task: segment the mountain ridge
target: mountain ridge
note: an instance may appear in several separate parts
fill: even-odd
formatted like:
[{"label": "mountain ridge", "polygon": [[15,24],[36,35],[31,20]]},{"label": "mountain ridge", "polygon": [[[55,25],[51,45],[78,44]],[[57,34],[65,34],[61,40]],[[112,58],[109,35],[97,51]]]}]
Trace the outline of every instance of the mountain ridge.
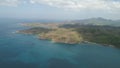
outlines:
[{"label": "mountain ridge", "polygon": [[88,25],[88,24],[91,25],[105,25],[116,26],[120,26],[120,20],[115,20],[107,19],[100,17],[96,18],[91,18],[78,20],[67,21],[67,23],[79,24]]}]

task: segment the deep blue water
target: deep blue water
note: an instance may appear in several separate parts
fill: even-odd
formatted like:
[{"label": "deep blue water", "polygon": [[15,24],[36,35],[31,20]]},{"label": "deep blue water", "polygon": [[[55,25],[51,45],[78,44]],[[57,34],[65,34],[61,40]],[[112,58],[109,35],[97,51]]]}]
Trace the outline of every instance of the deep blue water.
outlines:
[{"label": "deep blue water", "polygon": [[37,36],[28,35],[18,34],[12,33],[16,31],[16,30],[25,29],[24,27],[20,26],[18,22],[16,21],[0,21],[0,68],[120,68],[120,49],[113,48],[109,47],[99,46],[101,45],[89,44],[83,44],[75,45],[61,44],[53,43],[49,41],[43,40],[39,40],[35,37]]}]

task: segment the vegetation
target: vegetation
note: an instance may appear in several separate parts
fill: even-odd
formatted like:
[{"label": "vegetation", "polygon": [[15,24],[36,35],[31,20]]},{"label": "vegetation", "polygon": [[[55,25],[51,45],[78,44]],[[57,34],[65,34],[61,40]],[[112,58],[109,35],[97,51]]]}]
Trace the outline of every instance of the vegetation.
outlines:
[{"label": "vegetation", "polygon": [[120,48],[120,27],[105,26],[101,26],[91,25],[80,25],[76,24],[70,25],[72,24],[67,24],[60,27],[64,28],[68,28],[67,29],[71,28],[75,28],[73,29],[78,32],[78,33],[82,35],[83,39],[86,41],[92,42],[105,45],[106,46],[112,45],[116,47]]},{"label": "vegetation", "polygon": [[53,29],[49,29],[40,27],[35,27],[33,28],[27,29],[18,31],[17,33],[30,34],[37,34],[45,32],[43,33],[45,33],[52,30]]},{"label": "vegetation", "polygon": [[82,24],[82,25],[78,23],[73,23],[75,24],[62,24],[61,26],[61,23],[58,27],[58,24],[47,24],[47,26],[54,26],[53,28],[48,28],[44,27],[43,29],[43,26],[46,26],[45,24],[41,25],[43,24],[37,25],[41,27],[34,27],[26,30],[22,30],[18,32],[20,33],[29,34],[34,34],[38,35],[39,38],[42,39],[52,40],[54,42],[66,43],[70,44],[74,44],[79,43],[84,41],[85,42],[91,42],[104,45],[107,46],[112,46],[120,48],[120,27],[107,26],[103,25],[105,26],[101,25],[89,25],[91,24],[87,25],[89,24],[86,25]]},{"label": "vegetation", "polygon": [[59,28],[57,29],[56,29],[47,33],[43,33],[39,34],[39,37],[42,39],[49,39],[53,41],[54,42],[66,43],[70,44],[74,44],[79,43],[83,41],[81,36],[75,31],[69,29]]}]

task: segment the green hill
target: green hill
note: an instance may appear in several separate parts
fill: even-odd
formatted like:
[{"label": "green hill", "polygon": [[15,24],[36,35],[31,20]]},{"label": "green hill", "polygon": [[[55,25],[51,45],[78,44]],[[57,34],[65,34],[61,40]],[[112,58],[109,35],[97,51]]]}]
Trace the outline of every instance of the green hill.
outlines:
[{"label": "green hill", "polygon": [[81,20],[77,20],[69,21],[69,23],[81,24],[88,25],[88,24],[91,25],[103,25],[116,26],[120,26],[120,20],[113,20],[101,18],[100,17],[98,18],[92,18]]}]

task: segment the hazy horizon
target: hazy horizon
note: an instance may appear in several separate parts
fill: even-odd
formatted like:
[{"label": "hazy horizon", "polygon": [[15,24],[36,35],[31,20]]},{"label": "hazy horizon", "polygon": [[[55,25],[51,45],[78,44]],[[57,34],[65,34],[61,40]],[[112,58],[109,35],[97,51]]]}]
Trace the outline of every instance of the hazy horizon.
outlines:
[{"label": "hazy horizon", "polygon": [[0,0],[0,18],[9,18],[26,19],[40,19],[57,20],[73,20],[80,19],[93,18],[100,17],[110,19],[120,19],[120,1],[118,0],[93,0],[95,1],[91,0],[65,0],[67,1],[61,0]]}]

